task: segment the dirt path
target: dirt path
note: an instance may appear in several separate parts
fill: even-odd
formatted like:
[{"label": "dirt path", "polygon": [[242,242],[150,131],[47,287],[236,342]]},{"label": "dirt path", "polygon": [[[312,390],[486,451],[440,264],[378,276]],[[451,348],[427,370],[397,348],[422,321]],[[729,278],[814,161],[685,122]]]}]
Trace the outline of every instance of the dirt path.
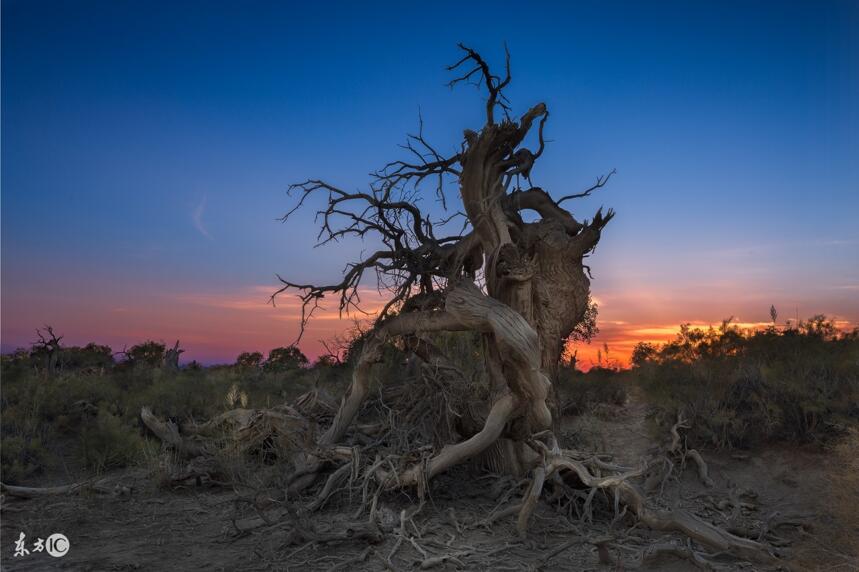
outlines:
[{"label": "dirt path", "polygon": [[580,416],[566,420],[565,427],[571,433],[574,446],[614,455],[619,463],[631,466],[637,464],[655,445],[647,427],[647,418],[648,406],[644,402],[637,388],[631,388],[626,406],[621,408],[610,406],[598,406],[596,413]]}]

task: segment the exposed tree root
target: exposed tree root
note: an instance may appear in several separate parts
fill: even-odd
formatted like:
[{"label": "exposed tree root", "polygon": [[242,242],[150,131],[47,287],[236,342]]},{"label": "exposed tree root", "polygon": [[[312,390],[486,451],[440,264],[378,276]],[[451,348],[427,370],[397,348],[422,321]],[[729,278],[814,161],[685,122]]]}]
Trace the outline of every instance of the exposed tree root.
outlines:
[{"label": "exposed tree root", "polygon": [[679,532],[709,548],[757,563],[768,564],[776,564],[780,560],[764,544],[734,535],[705,521],[685,511],[652,509],[648,506],[645,498],[630,480],[642,474],[643,468],[630,473],[600,477],[594,476],[584,463],[573,458],[574,453],[570,452],[553,453],[546,448],[547,466],[547,474],[551,475],[556,471],[571,471],[584,485],[593,489],[605,489],[611,492],[636,515],[641,523],[654,530],[673,531]]},{"label": "exposed tree root", "polygon": [[517,524],[517,531],[522,538],[527,535],[528,522],[532,514],[536,507],[542,492],[543,487],[547,474],[546,466],[539,466],[534,469],[532,479],[521,506],[518,517]]},{"label": "exposed tree root", "polygon": [[[568,490],[568,495],[577,496],[576,487],[585,487],[585,513],[590,514],[595,491],[604,491],[615,500],[615,510],[622,506],[636,516],[640,523],[655,530],[678,532],[713,551],[760,564],[777,565],[783,563],[770,548],[759,541],[737,535],[715,526],[685,511],[652,508],[633,481],[643,478],[651,466],[662,461],[666,455],[680,450],[679,428],[684,424],[681,418],[672,429],[672,444],[650,460],[634,468],[620,466],[593,455],[560,449],[550,431],[543,431],[527,441],[533,465],[527,489],[521,501],[495,511],[479,524],[489,526],[501,519],[517,514],[517,529],[520,536],[526,536],[530,519],[538,504],[545,486],[550,486],[557,496],[560,487]],[[422,461],[404,466],[392,458],[379,457],[373,462],[361,460],[360,449],[346,447],[306,448],[305,424],[294,421],[295,410],[285,407],[273,412],[255,412],[249,409],[230,412],[193,430],[192,435],[213,434],[213,427],[231,426],[235,439],[248,438],[257,444],[268,436],[289,430],[282,423],[288,418],[290,427],[298,429],[299,435],[285,439],[291,450],[316,461],[293,474],[295,482],[305,479],[309,486],[317,481],[324,466],[332,462],[337,468],[328,475],[315,497],[301,510],[305,514],[319,509],[339,490],[350,487],[355,480],[363,491],[362,507],[370,507],[370,526],[353,528],[352,534],[370,540],[380,534],[374,524],[379,495],[386,490],[415,487],[423,494],[429,480],[453,466],[473,457],[499,441],[506,430],[516,409],[515,398],[509,394],[496,401],[481,430],[461,443],[444,446],[437,455],[424,456]],[[662,543],[642,552],[635,558],[622,564],[631,567],[648,563],[661,555],[669,554],[686,559],[703,569],[713,569],[714,565],[704,554],[688,546]],[[211,443],[194,440],[195,449],[170,425],[160,421],[149,413],[147,426],[179,451],[211,451]],[[349,538],[349,533],[341,531],[321,534],[296,526],[290,541],[334,541]],[[244,533],[263,527],[278,525],[288,511],[280,511],[267,516],[237,522],[235,530]],[[463,554],[452,553],[447,555],[424,557],[421,567],[435,567],[449,561],[455,563]],[[387,566],[400,544],[416,542],[404,536],[405,524],[403,520],[396,548],[388,557],[378,555]],[[722,503],[736,512],[742,504],[738,496],[732,496]],[[250,451],[250,447],[238,447],[243,451]]]},{"label": "exposed tree root", "polygon": [[51,487],[31,487],[8,485],[4,483],[0,483],[0,491],[14,497],[23,498],[27,499],[61,495],[71,495],[92,492],[100,494],[115,495],[115,496],[131,494],[132,488],[118,484],[111,486],[105,480],[97,481],[87,481],[66,485]]},{"label": "exposed tree root", "polygon": [[710,555],[694,550],[688,542],[685,546],[674,543],[662,543],[654,544],[642,550],[632,559],[620,558],[611,554],[609,547],[611,538],[601,538],[594,542],[597,547],[601,563],[623,569],[635,569],[651,565],[665,556],[670,556],[688,561],[701,570],[718,571],[724,569],[707,559]]},{"label": "exposed tree root", "polygon": [[316,499],[307,506],[308,511],[315,511],[321,508],[332,494],[335,492],[336,487],[340,486],[345,481],[352,472],[352,466],[348,464],[344,464],[329,476],[324,486],[317,496]]},{"label": "exposed tree root", "polygon": [[[495,512],[480,524],[488,526],[503,518],[517,514],[517,529],[522,536],[527,535],[528,523],[538,503],[545,483],[557,487],[559,482],[566,486],[576,483],[589,489],[588,504],[593,497],[593,492],[603,490],[632,512],[643,525],[656,530],[678,532],[713,551],[760,564],[777,565],[782,562],[768,547],[760,542],[732,534],[685,511],[657,509],[648,506],[646,499],[632,481],[643,476],[647,468],[646,464],[634,469],[617,466],[596,457],[558,448],[550,434],[543,432],[551,447],[536,439],[528,441],[541,460],[533,470],[531,479],[522,501]],[[371,524],[379,493],[386,489],[421,485],[442,471],[468,457],[460,454],[445,456],[446,449],[426,462],[397,471],[395,467],[385,468],[387,461],[381,460],[366,466],[363,479],[366,499],[366,486],[373,481],[378,483],[371,504]],[[356,452],[342,447],[333,449],[336,458],[349,459],[350,463],[343,464],[327,477],[324,485],[305,509],[309,511],[317,510],[356,473],[351,461]],[[658,545],[641,553],[638,558],[623,564],[629,567],[645,564],[661,555],[668,554],[687,559],[702,568],[712,569],[714,565],[703,555],[689,547],[674,545]],[[353,527],[351,532],[327,532],[323,534],[296,529],[290,538],[293,542],[306,541],[328,542],[349,539],[351,534],[376,540],[378,531],[370,527]],[[237,523],[236,529],[244,533],[262,527],[276,524],[288,512],[282,511],[264,518],[256,518]],[[466,441],[461,448],[471,452],[499,437],[496,429],[485,429],[488,433],[479,433],[473,438],[479,445]],[[511,403],[502,399],[495,413],[487,419],[487,427],[493,428],[505,425],[492,419],[505,419]],[[463,555],[452,555],[425,558],[420,566],[433,567],[455,559]],[[740,500],[732,499],[730,506],[739,507]],[[319,474],[309,472],[308,476],[315,481]],[[563,477],[560,482],[555,475]]]},{"label": "exposed tree root", "polygon": [[681,457],[682,462],[688,457],[692,459],[695,463],[697,468],[699,479],[705,486],[711,487],[715,484],[709,476],[709,470],[707,465],[703,458],[697,450],[687,448],[684,443],[679,431],[681,429],[687,429],[690,427],[689,422],[685,417],[685,413],[681,410],[678,414],[677,420],[670,430],[672,437],[671,443],[667,450],[668,454]]},{"label": "exposed tree root", "polygon": [[391,483],[391,488],[418,485],[423,479],[428,480],[451,467],[467,460],[479,454],[497,441],[516,406],[513,396],[508,395],[498,400],[490,412],[483,429],[471,438],[456,444],[445,446],[438,455],[434,456],[425,463],[415,464],[394,479],[388,479],[388,473],[380,469],[379,474],[383,481]]}]

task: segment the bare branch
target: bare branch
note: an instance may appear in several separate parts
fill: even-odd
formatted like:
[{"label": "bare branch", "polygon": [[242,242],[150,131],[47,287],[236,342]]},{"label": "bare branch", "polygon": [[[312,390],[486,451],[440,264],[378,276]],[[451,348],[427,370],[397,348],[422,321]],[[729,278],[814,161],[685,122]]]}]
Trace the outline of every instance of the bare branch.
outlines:
[{"label": "bare branch", "polygon": [[514,210],[535,210],[545,220],[553,219],[560,221],[568,234],[574,236],[584,227],[570,213],[558,205],[543,188],[533,187],[527,190],[514,192],[507,196],[508,207]]},{"label": "bare branch", "polygon": [[358,289],[365,270],[373,267],[382,260],[391,260],[397,257],[396,252],[386,251],[378,251],[371,256],[361,262],[350,265],[342,280],[338,283],[327,285],[302,284],[286,280],[279,275],[277,277],[283,285],[270,298],[271,305],[276,305],[276,297],[290,289],[300,290],[299,298],[302,302],[302,311],[299,336],[296,342],[300,341],[307,323],[326,294],[340,294],[339,307],[340,315],[352,309],[365,314],[359,305],[360,297]]},{"label": "bare branch", "polygon": [[612,169],[608,174],[598,177],[595,184],[583,192],[575,194],[568,195],[556,201],[556,205],[560,205],[564,201],[572,199],[588,197],[593,192],[605,186],[611,177],[616,173],[616,169]]},{"label": "bare branch", "polygon": [[386,194],[404,185],[411,185],[414,190],[428,177],[437,178],[436,193],[444,208],[447,209],[446,198],[444,192],[445,175],[459,176],[461,171],[453,166],[461,159],[461,152],[445,159],[432,145],[427,142],[423,135],[423,121],[420,117],[420,128],[417,135],[407,134],[407,142],[402,147],[417,158],[418,163],[399,160],[393,161],[387,164],[380,170],[372,174],[375,182]]},{"label": "bare branch", "polygon": [[535,160],[541,156],[544,150],[545,146],[544,131],[544,127],[550,114],[547,108],[541,120],[539,125],[538,132],[539,145],[538,150],[534,155]]},{"label": "bare branch", "polygon": [[[506,116],[510,110],[507,100],[501,91],[511,82],[510,63],[510,54],[505,43],[505,75],[504,79],[492,74],[488,65],[479,53],[461,43],[457,46],[467,54],[454,64],[445,68],[449,71],[454,71],[464,64],[470,62],[475,66],[463,75],[452,80],[447,85],[452,88],[459,83],[468,82],[479,86],[484,83],[489,93],[486,105],[487,125],[494,124],[494,109],[496,105],[502,108]],[[473,82],[472,77],[479,72],[480,78],[477,82]]]}]

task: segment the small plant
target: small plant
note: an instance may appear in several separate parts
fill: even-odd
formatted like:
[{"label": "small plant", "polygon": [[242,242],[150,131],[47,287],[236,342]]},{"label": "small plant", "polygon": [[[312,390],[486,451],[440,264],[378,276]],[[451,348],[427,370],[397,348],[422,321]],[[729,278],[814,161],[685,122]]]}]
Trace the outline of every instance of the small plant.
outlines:
[{"label": "small plant", "polygon": [[225,400],[228,409],[233,409],[239,405],[243,408],[246,408],[248,403],[248,397],[247,393],[239,389],[238,385],[234,383],[227,393]]}]

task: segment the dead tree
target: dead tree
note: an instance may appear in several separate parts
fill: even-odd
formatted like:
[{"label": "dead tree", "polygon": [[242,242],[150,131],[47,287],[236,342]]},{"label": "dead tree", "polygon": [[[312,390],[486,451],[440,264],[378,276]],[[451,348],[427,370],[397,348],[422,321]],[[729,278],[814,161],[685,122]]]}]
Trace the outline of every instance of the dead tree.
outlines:
[{"label": "dead tree", "polygon": [[32,344],[34,354],[44,356],[46,372],[50,376],[54,375],[58,369],[61,350],[60,342],[64,336],[57,336],[54,332],[52,326],[46,326],[42,329],[36,329],[38,340]]},{"label": "dead tree", "polygon": [[185,350],[179,348],[180,343],[178,339],[172,348],[168,348],[165,353],[163,360],[162,368],[169,371],[179,371],[179,357]]},{"label": "dead tree", "polygon": [[[473,83],[486,91],[485,121],[478,130],[466,129],[456,152],[444,154],[425,139],[422,128],[406,140],[407,159],[394,161],[372,174],[367,190],[349,191],[316,178],[289,187],[297,202],[284,221],[309,202],[321,200],[324,206],[317,212],[321,245],[349,237],[379,240],[381,248],[347,267],[341,281],[319,285],[284,279],[278,293],[297,292],[302,301],[301,331],[325,297],[335,297],[341,311],[360,310],[359,288],[366,275],[374,275],[390,296],[370,331],[364,335],[350,386],[324,431],[314,436],[315,427],[304,424],[291,443],[303,443],[294,457],[295,469],[288,477],[290,493],[303,490],[327,474],[320,503],[347,474],[360,472],[383,488],[416,487],[421,494],[430,479],[458,464],[481,456],[493,470],[531,478],[523,499],[509,508],[518,514],[519,534],[525,534],[544,485],[605,490],[644,524],[656,529],[683,533],[716,552],[728,552],[751,561],[773,563],[776,559],[764,544],[732,535],[686,512],[653,508],[634,481],[644,479],[656,461],[632,468],[613,465],[596,455],[562,448],[553,429],[552,381],[556,376],[565,341],[588,313],[590,281],[584,259],[592,253],[614,212],[600,209],[589,219],[578,218],[565,207],[576,199],[586,197],[605,185],[614,171],[598,178],[590,188],[580,192],[551,193],[531,183],[535,166],[547,147],[544,132],[550,114],[546,105],[540,102],[515,119],[504,91],[511,80],[509,53],[501,76],[494,73],[479,53],[461,44],[462,58],[447,69],[457,76],[449,84]],[[439,332],[471,332],[479,336],[488,388],[482,413],[473,416],[428,448],[360,464],[379,452],[362,453],[348,436],[361,430],[355,419],[369,395],[371,369],[385,357],[384,346],[395,341],[441,372],[457,372],[457,366],[434,341]],[[279,413],[236,410],[249,428],[261,426],[257,419],[278,427],[277,434],[293,433],[298,426],[272,421],[280,415],[312,417],[298,404]],[[428,192],[452,215],[435,220],[417,206]],[[416,419],[433,395],[411,389],[408,419]],[[188,453],[198,448],[196,441],[177,436],[180,450]],[[448,231],[458,216],[465,221],[459,232]],[[471,382],[460,376],[452,387],[461,388]],[[456,189],[457,208],[449,190]]]},{"label": "dead tree", "polygon": [[[340,310],[361,309],[357,290],[366,273],[373,272],[392,293],[365,344],[349,390],[334,421],[320,440],[326,445],[337,443],[348,429],[367,394],[369,368],[381,358],[381,346],[396,338],[420,338],[423,344],[432,344],[424,334],[439,331],[473,330],[482,334],[486,369],[491,378],[492,396],[485,427],[469,440],[444,449],[431,464],[433,474],[477,454],[504,437],[513,445],[505,448],[503,465],[519,475],[531,469],[537,456],[525,442],[529,436],[552,428],[553,417],[549,402],[564,342],[584,317],[589,303],[589,281],[583,259],[596,248],[603,228],[615,213],[598,210],[590,220],[579,220],[562,206],[565,202],[588,195],[605,185],[612,173],[599,178],[590,189],[557,197],[530,182],[534,166],[545,150],[544,129],[550,114],[546,105],[538,102],[515,121],[503,91],[511,79],[508,53],[503,76],[493,74],[485,60],[475,51],[461,44],[463,58],[447,69],[458,75],[449,85],[472,82],[486,89],[485,124],[478,130],[465,129],[459,152],[443,155],[425,139],[422,129],[409,137],[405,148],[411,158],[392,162],[373,174],[367,191],[348,192],[322,180],[312,179],[289,187],[299,199],[284,221],[314,195],[323,193],[328,203],[319,213],[321,244],[351,236],[375,236],[385,247],[349,266],[341,282],[328,285],[304,284],[284,279],[281,291],[296,290],[303,301],[302,327],[325,296],[338,296]],[[434,221],[417,207],[417,200],[429,182],[438,200],[447,208],[449,186],[457,186],[462,209],[452,209],[465,219],[464,232],[448,234],[438,231],[449,220]],[[534,211],[539,219],[526,223],[522,211]],[[526,137],[533,132],[534,148],[525,147]]]},{"label": "dead tree", "polygon": [[[490,403],[482,427],[459,442],[447,444],[428,458],[397,471],[395,478],[378,468],[378,478],[397,487],[418,486],[442,472],[492,448],[496,457],[494,466],[518,475],[531,474],[532,484],[520,506],[519,527],[523,534],[545,481],[556,472],[572,473],[585,486],[612,490],[647,526],[682,531],[714,549],[731,551],[759,561],[771,556],[760,544],[732,536],[689,515],[648,509],[645,499],[629,481],[644,469],[598,477],[607,471],[560,448],[553,432],[552,387],[565,341],[585,317],[588,308],[590,281],[584,260],[595,248],[614,212],[598,210],[589,220],[582,220],[565,208],[569,201],[588,196],[605,185],[614,171],[598,178],[593,186],[581,192],[552,193],[531,184],[533,171],[547,145],[543,134],[550,114],[546,105],[538,102],[515,120],[504,90],[511,81],[509,52],[501,75],[496,75],[480,54],[461,44],[462,58],[447,69],[457,76],[448,84],[474,83],[486,91],[485,122],[478,130],[466,129],[457,152],[444,155],[425,139],[422,128],[406,142],[409,159],[393,161],[373,174],[367,191],[348,191],[316,178],[289,187],[299,199],[284,221],[314,195],[323,194],[327,204],[317,213],[321,226],[321,244],[347,237],[376,236],[384,247],[350,266],[341,281],[327,285],[305,284],[281,278],[284,291],[298,291],[303,302],[302,327],[325,296],[337,296],[341,312],[360,307],[358,288],[366,274],[373,271],[391,295],[366,340],[349,388],[332,422],[318,440],[321,447],[333,447],[343,439],[368,394],[371,366],[382,359],[382,346],[398,338],[417,342],[430,355],[444,357],[427,334],[443,331],[475,331],[482,335],[484,366],[490,377]],[[428,185],[447,209],[449,186],[456,186],[465,224],[462,233],[444,234],[446,220],[434,221],[416,206]],[[522,212],[534,211],[537,220],[527,221]]]}]

